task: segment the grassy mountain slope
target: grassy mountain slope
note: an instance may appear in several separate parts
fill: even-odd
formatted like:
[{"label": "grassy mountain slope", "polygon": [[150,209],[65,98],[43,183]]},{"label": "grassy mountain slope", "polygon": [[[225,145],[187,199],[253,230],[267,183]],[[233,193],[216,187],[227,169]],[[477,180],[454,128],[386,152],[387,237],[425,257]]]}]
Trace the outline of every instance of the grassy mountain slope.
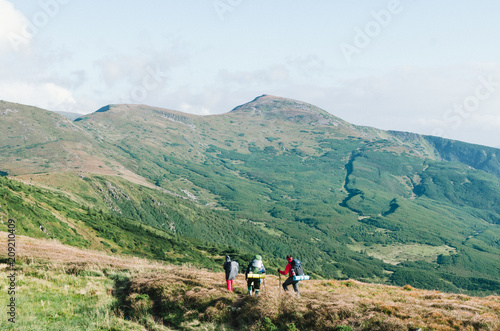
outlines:
[{"label": "grassy mountain slope", "polygon": [[80,128],[74,125],[72,121],[55,113],[37,108],[0,101],[0,128],[3,133],[0,139],[0,159],[5,172],[19,174],[30,174],[39,172],[58,171],[78,168],[89,162],[90,158],[99,159],[99,152],[94,147],[92,136]]},{"label": "grassy mountain slope", "polygon": [[104,150],[97,144],[93,136],[85,130],[77,126],[74,122],[63,116],[53,112],[34,107],[12,103],[0,101],[0,131],[4,134],[0,135],[0,162],[2,175],[25,175],[71,171],[78,171],[111,175],[119,175],[130,181],[144,185],[150,185],[147,181],[136,174],[128,170],[118,163]]},{"label": "grassy mountain slope", "polygon": [[[352,278],[403,285],[407,283],[424,288],[475,293],[491,293],[500,291],[499,207],[500,187],[493,157],[486,163],[472,156],[482,155],[483,147],[459,143],[448,144],[447,150],[427,137],[354,126],[314,106],[298,101],[269,96],[262,96],[223,115],[199,116],[140,105],[109,105],[72,123],[107,166],[87,168],[85,162],[77,169],[66,167],[64,176],[59,169],[46,168],[46,174],[17,177],[61,190],[81,203],[170,232],[172,225],[180,235],[261,253],[273,258],[280,258],[290,253],[300,258],[311,272],[328,277]],[[180,217],[170,220],[171,209],[178,211],[178,205],[185,206]],[[29,173],[27,169],[8,169],[8,173],[13,175]],[[151,201],[157,202],[157,207],[151,208]],[[133,179],[142,186],[128,183]],[[61,163],[56,157],[50,162]]]},{"label": "grassy mountain slope", "polygon": [[[419,328],[437,330],[497,330],[500,326],[500,297],[494,296],[481,298],[458,294],[447,294],[436,291],[418,290],[410,286],[399,287],[369,284],[355,281],[317,280],[300,282],[301,298],[297,299],[279,290],[279,278],[268,274],[259,298],[247,297],[243,274],[237,276],[232,294],[225,289],[224,273],[186,266],[180,267],[127,256],[111,256],[95,251],[78,249],[49,240],[18,236],[16,274],[18,307],[15,325],[8,323],[5,316],[0,319],[0,329],[5,330],[24,329],[69,330],[271,330],[415,330]],[[0,263],[0,286],[7,287],[7,275],[12,272]],[[6,246],[6,233],[0,232],[0,244]],[[6,291],[0,291],[0,300],[5,303],[8,299]],[[1,251],[2,261],[7,254]]]},{"label": "grassy mountain slope", "polygon": [[433,136],[424,136],[405,132],[389,131],[400,143],[409,145],[429,156],[434,156],[433,158],[438,160],[458,162],[469,166],[475,169],[482,170],[500,178],[500,157],[499,150],[495,148],[467,143]]},{"label": "grassy mountain slope", "polygon": [[[36,238],[53,239],[65,244],[111,252],[151,258],[176,263],[191,263],[195,265],[218,269],[223,261],[223,257],[226,252],[248,258],[251,254],[244,254],[245,244],[239,245],[239,249],[229,249],[227,245],[192,239],[176,234],[185,231],[185,226],[195,233],[200,224],[190,225],[194,220],[203,219],[203,224],[208,228],[218,221],[215,215],[199,213],[188,205],[169,197],[162,199],[144,194],[143,197],[147,203],[136,205],[143,208],[135,211],[143,214],[142,221],[138,221],[133,218],[110,213],[106,207],[102,209],[75,201],[63,193],[26,185],[6,178],[0,178],[0,215],[2,219],[0,231],[8,231],[7,219],[15,219],[17,234]],[[127,194],[118,188],[113,186],[112,181],[100,177],[93,179],[98,185],[103,182],[109,186],[105,197],[101,202],[112,203],[113,198],[108,198],[113,194]],[[168,213],[172,223],[171,231],[161,229],[166,227],[152,221],[148,224],[147,219],[157,220],[158,214]],[[169,208],[164,202],[170,202]],[[136,199],[142,197],[137,193]],[[89,199],[93,197],[83,197]]]}]

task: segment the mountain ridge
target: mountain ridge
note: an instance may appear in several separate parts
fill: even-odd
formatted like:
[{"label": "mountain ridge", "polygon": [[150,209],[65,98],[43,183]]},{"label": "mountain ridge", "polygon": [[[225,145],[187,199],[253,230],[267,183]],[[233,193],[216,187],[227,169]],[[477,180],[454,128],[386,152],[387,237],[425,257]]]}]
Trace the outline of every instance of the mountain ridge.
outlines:
[{"label": "mountain ridge", "polygon": [[[494,262],[500,253],[500,179],[494,175],[498,167],[485,148],[464,143],[442,144],[419,135],[401,134],[337,121],[338,126],[321,120],[336,118],[305,103],[271,96],[261,96],[229,113],[210,116],[191,115],[143,105],[111,105],[60,128],[56,125],[62,118],[43,112],[18,111],[6,113],[0,127],[8,133],[3,139],[0,169],[12,177],[22,174],[24,179],[54,187],[112,215],[134,219],[167,232],[176,229],[179,234],[197,239],[208,238],[215,243],[225,245],[235,244],[277,259],[291,253],[307,264],[310,271],[325,277],[348,278],[391,284],[410,283],[423,288],[437,287],[449,291],[493,292],[500,289],[500,263]],[[54,141],[47,145],[43,134],[26,136],[27,129],[53,135]],[[151,190],[131,184],[133,176],[142,180]],[[173,201],[171,197],[184,197],[191,202]],[[34,117],[19,123],[23,114]],[[177,210],[173,215],[167,208]]]}]

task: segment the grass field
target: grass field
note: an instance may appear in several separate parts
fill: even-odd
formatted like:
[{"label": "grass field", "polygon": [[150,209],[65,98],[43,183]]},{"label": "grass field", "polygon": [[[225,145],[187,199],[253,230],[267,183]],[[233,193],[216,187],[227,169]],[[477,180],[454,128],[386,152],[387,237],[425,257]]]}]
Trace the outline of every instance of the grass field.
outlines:
[{"label": "grass field", "polygon": [[[297,300],[293,293],[284,293],[279,286],[279,278],[273,274],[267,276],[259,298],[247,296],[244,278],[241,274],[236,278],[233,294],[225,290],[224,274],[188,266],[173,266],[142,259],[106,255],[96,251],[84,250],[60,244],[56,241],[18,237],[16,292],[17,312],[15,328],[4,315],[0,320],[0,329],[5,330],[233,330],[414,330],[498,330],[500,326],[500,296],[489,296],[483,298],[416,289],[410,286],[398,287],[363,283],[358,281],[315,280],[300,282],[301,298]],[[0,303],[8,302],[7,264],[0,264]],[[6,248],[6,233],[0,233],[0,245]],[[6,254],[2,251],[1,256],[5,259]]]},{"label": "grass field", "polygon": [[[144,330],[143,326],[128,320],[116,313],[119,305],[115,294],[117,280],[129,277],[130,273],[157,270],[161,265],[135,258],[118,258],[110,257],[98,252],[82,250],[60,244],[55,241],[38,240],[27,237],[18,237],[16,241],[18,262],[16,266],[16,324],[9,322],[5,313],[0,320],[0,330]],[[7,276],[12,273],[7,264],[0,264],[0,302],[7,304],[9,298]],[[1,245],[6,247],[6,233],[1,232]]]},{"label": "grass field", "polygon": [[445,245],[441,246],[434,246],[419,244],[402,245],[400,244],[388,245],[376,244],[368,247],[361,245],[349,245],[348,247],[357,252],[366,252],[367,255],[382,260],[386,263],[394,264],[395,265],[405,261],[417,261],[422,260],[431,263],[436,262],[439,255],[449,256],[455,253],[456,249]]}]

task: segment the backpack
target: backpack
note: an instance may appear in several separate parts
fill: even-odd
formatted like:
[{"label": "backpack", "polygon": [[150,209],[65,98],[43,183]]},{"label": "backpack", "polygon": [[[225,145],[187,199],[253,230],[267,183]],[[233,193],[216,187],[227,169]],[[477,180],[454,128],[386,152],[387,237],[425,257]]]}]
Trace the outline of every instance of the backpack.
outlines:
[{"label": "backpack", "polygon": [[259,273],[263,268],[262,258],[260,255],[256,255],[252,261],[250,265],[249,271],[252,273]]},{"label": "backpack", "polygon": [[231,261],[230,264],[229,272],[227,272],[227,280],[234,280],[236,277],[239,271],[239,266],[238,262],[234,261]]},{"label": "backpack", "polygon": [[262,268],[262,261],[258,260],[253,260],[251,264],[250,272],[258,273]]},{"label": "backpack", "polygon": [[291,261],[292,273],[293,271],[294,275],[301,276],[299,275],[304,275],[304,273],[300,260],[296,259],[295,259]]}]

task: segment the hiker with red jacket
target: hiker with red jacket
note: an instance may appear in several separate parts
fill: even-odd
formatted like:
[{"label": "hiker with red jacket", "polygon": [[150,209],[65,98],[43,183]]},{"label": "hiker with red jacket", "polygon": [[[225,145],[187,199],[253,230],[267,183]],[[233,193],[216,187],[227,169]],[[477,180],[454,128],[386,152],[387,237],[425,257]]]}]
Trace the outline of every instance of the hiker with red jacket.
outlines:
[{"label": "hiker with red jacket", "polygon": [[282,275],[287,275],[288,273],[288,277],[282,285],[284,290],[288,292],[288,285],[292,285],[294,290],[297,294],[297,296],[300,296],[299,289],[298,285],[299,281],[294,281],[294,276],[295,276],[294,272],[293,263],[294,261],[292,256],[288,255],[285,259],[289,262],[288,263],[284,271],[278,269],[278,272]]}]

